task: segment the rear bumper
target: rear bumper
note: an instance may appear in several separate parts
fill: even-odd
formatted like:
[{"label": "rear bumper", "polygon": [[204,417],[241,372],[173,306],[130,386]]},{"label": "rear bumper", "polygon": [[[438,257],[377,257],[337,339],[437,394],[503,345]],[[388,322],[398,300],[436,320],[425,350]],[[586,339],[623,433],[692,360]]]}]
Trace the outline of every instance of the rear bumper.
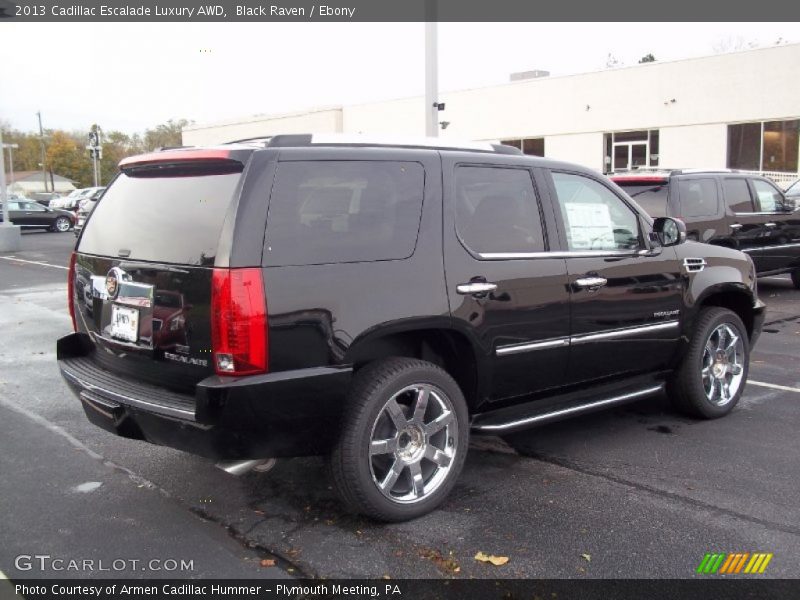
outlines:
[{"label": "rear bumper", "polygon": [[352,374],[351,368],[322,367],[240,378],[208,377],[197,384],[194,394],[179,393],[104,369],[93,358],[93,346],[85,334],[74,333],[57,340],[57,357],[61,375],[80,401],[89,420],[100,427],[123,437],[139,439],[217,460],[317,455],[328,452],[338,433],[339,417]]}]

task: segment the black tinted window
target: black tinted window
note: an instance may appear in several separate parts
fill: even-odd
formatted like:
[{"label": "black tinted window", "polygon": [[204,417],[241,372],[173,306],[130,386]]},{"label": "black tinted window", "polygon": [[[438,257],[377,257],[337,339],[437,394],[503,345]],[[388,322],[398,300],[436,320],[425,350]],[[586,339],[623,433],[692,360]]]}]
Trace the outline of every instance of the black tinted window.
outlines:
[{"label": "black tinted window", "polygon": [[640,206],[652,217],[661,217],[668,216],[667,206],[668,192],[668,183],[617,182],[618,185]]},{"label": "black tinted window", "polygon": [[378,161],[310,161],[306,162],[283,162],[278,167],[269,208],[265,254],[270,265],[301,265],[398,259],[407,258],[413,253],[419,229],[424,187],[424,169],[419,163]]},{"label": "black tinted window", "polygon": [[727,206],[734,212],[741,213],[752,212],[753,210],[751,198],[748,186],[746,180],[742,178],[723,178],[723,189]]},{"label": "black tinted window", "polygon": [[507,168],[462,166],[456,169],[455,183],[456,195],[456,223],[457,231],[468,248],[478,253],[518,253],[544,251],[544,245],[539,210],[530,174],[527,170]]},{"label": "black tinted window", "polygon": [[121,251],[130,252],[129,259],[193,265],[213,265],[224,220],[241,173],[200,170],[190,168],[141,171],[136,177],[122,173],[108,189],[94,210],[81,238],[79,252],[117,257]]},{"label": "black tinted window", "polygon": [[681,207],[680,212],[680,216],[685,217],[699,217],[716,216],[718,212],[718,199],[716,183],[713,178],[699,178],[695,179],[680,179],[678,183],[679,195]]}]

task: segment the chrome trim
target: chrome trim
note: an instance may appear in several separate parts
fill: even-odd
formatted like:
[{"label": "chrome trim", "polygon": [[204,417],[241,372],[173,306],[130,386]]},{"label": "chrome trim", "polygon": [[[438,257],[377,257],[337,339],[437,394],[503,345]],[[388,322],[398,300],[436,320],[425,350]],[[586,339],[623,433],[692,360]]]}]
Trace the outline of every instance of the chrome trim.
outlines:
[{"label": "chrome trim", "polygon": [[684,269],[688,272],[701,272],[707,266],[707,262],[702,258],[686,257],[683,261],[683,265]]},{"label": "chrome trim", "polygon": [[749,216],[753,215],[760,216],[777,216],[790,214],[794,211],[789,211],[785,212],[747,212],[743,213],[735,212],[734,215],[737,216]]},{"label": "chrome trim", "polygon": [[800,247],[800,243],[788,243],[786,244],[777,244],[766,246],[743,248],[739,249],[743,252],[749,252],[760,251],[777,248]]},{"label": "chrome trim", "polygon": [[478,253],[480,259],[488,260],[547,258],[559,259],[566,258],[591,258],[614,257],[634,257],[638,255],[641,249],[637,250],[613,251],[594,250],[596,251],[567,251],[545,252],[515,253]]},{"label": "chrome trim", "polygon": [[579,344],[608,339],[627,337],[633,335],[670,329],[679,327],[679,321],[673,320],[652,325],[640,326],[607,331],[597,333],[580,335],[571,337],[570,344]]},{"label": "chrome trim", "polygon": [[764,223],[765,228],[766,227],[771,228],[777,227],[777,224],[773,222],[768,222]]},{"label": "chrome trim", "polygon": [[82,387],[84,391],[93,392],[124,404],[147,410],[154,413],[175,417],[186,420],[195,421],[195,411],[184,410],[152,403],[104,389],[84,381],[66,369],[62,368],[62,374],[76,384]]},{"label": "chrome trim", "polygon": [[739,223],[735,223],[730,225],[730,228],[736,230],[740,229],[744,226],[743,225]]},{"label": "chrome trim", "polygon": [[493,425],[472,425],[472,430],[477,431],[496,432],[500,432],[557,419],[569,415],[577,414],[601,407],[621,403],[656,393],[660,391],[664,388],[664,383],[635,392],[633,392],[582,405],[554,411],[534,416],[505,423]]},{"label": "chrome trim", "polygon": [[567,346],[570,344],[569,338],[565,337],[540,342],[524,343],[500,346],[496,350],[496,355],[501,356],[510,355],[535,350]]}]

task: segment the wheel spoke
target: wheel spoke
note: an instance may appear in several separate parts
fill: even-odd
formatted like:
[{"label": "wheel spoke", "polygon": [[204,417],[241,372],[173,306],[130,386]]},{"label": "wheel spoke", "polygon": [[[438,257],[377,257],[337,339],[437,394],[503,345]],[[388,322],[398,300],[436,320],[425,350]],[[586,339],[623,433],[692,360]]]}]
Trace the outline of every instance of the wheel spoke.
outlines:
[{"label": "wheel spoke", "polygon": [[400,431],[406,427],[408,422],[403,412],[395,398],[392,398],[386,405],[385,410],[389,415],[397,431]]},{"label": "wheel spoke", "polygon": [[452,412],[446,411],[433,421],[425,425],[424,427],[426,435],[430,436],[440,431],[452,422],[454,417]]},{"label": "wheel spoke", "polygon": [[733,335],[730,342],[727,345],[725,349],[726,354],[730,357],[731,353],[735,352],[736,346],[740,339],[739,336]]},{"label": "wheel spoke", "polygon": [[389,438],[391,439],[377,440],[372,440],[370,447],[370,455],[379,455],[392,453],[397,450],[397,438]]},{"label": "wheel spoke", "polygon": [[728,383],[720,380],[720,389],[721,399],[724,401],[728,401],[731,396],[730,391],[730,387]]},{"label": "wheel spoke", "polygon": [[452,460],[452,458],[437,448],[429,444],[426,449],[424,455],[425,458],[433,462],[440,467],[448,467]]},{"label": "wheel spoke", "polygon": [[710,376],[711,370],[711,369],[710,365],[702,369],[701,374],[703,378]]},{"label": "wheel spoke", "polygon": [[724,327],[719,327],[717,330],[717,343],[716,350],[721,351],[725,349],[725,337],[728,330]]},{"label": "wheel spoke", "polygon": [[430,391],[426,388],[421,388],[416,395],[413,417],[409,420],[420,425],[424,425],[424,419],[430,395]]},{"label": "wheel spoke", "polygon": [[424,495],[424,488],[425,486],[422,474],[420,462],[418,461],[408,465],[411,476],[413,489],[413,494],[416,499]]},{"label": "wheel spoke", "polygon": [[390,492],[399,478],[405,466],[402,460],[396,459],[388,473],[380,484],[381,489],[385,492]]},{"label": "wheel spoke", "polygon": [[732,363],[730,366],[730,370],[731,374],[736,375],[740,375],[743,371],[743,370],[742,366],[737,363]]}]

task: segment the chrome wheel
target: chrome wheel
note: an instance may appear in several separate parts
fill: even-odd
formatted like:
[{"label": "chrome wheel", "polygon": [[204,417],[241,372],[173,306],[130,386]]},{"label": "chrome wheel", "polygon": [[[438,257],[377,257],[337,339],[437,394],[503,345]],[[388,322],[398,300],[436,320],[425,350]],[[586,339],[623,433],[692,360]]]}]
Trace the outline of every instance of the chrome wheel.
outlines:
[{"label": "chrome wheel", "polygon": [[701,373],[703,386],[707,399],[712,403],[718,406],[723,406],[727,404],[734,398],[742,384],[743,379],[745,355],[744,350],[744,344],[740,334],[729,323],[722,323],[715,328],[707,340],[703,352]]},{"label": "chrome wheel", "polygon": [[69,219],[65,217],[59,217],[55,222],[55,228],[60,232],[65,232],[69,230],[71,225]]},{"label": "chrome wheel", "polygon": [[458,426],[452,402],[444,392],[436,386],[421,383],[407,386],[390,398],[379,412],[371,431],[369,453],[372,478],[375,485],[385,497],[397,503],[410,504],[418,502],[430,496],[446,480],[454,461],[458,445]]}]

